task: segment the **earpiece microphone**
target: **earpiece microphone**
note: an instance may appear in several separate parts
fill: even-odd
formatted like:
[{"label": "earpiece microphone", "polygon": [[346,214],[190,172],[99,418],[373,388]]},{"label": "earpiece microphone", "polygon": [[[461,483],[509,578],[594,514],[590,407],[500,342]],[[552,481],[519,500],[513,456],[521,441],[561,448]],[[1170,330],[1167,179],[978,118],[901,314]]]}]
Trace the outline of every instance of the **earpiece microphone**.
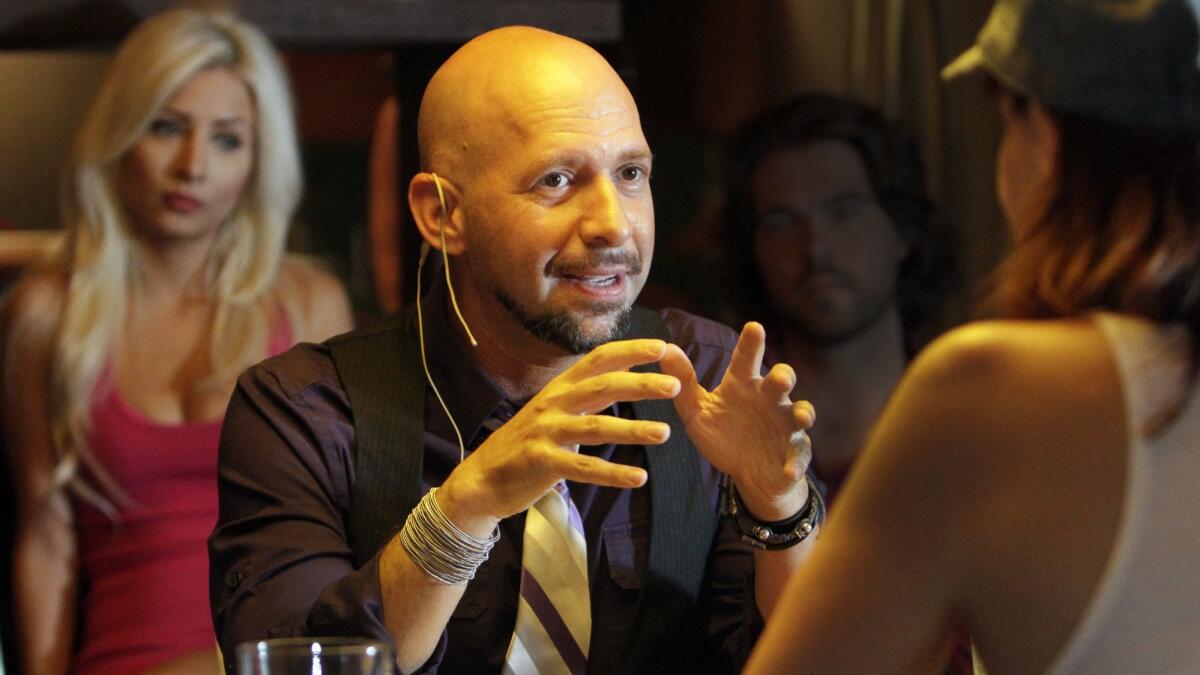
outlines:
[{"label": "earpiece microphone", "polygon": [[[418,324],[419,347],[423,369],[427,380],[455,432],[460,448],[460,464],[465,457],[465,446],[460,430],[433,380],[427,364],[423,326],[421,282],[425,262],[431,247],[427,241],[423,241],[418,262],[416,286],[416,304]],[[449,264],[444,232],[445,222],[448,218],[448,211],[443,190],[438,175],[431,173],[440,203],[439,232],[446,282],[454,310],[473,347],[477,347],[478,343],[471,332],[457,304],[449,270]]]},{"label": "earpiece microphone", "polygon": [[440,207],[439,231],[445,276],[453,308],[473,347],[477,348],[478,344],[468,326],[458,306],[450,275],[448,257],[445,240],[445,222],[448,218],[448,211],[442,186],[436,173],[430,172],[438,195]]}]

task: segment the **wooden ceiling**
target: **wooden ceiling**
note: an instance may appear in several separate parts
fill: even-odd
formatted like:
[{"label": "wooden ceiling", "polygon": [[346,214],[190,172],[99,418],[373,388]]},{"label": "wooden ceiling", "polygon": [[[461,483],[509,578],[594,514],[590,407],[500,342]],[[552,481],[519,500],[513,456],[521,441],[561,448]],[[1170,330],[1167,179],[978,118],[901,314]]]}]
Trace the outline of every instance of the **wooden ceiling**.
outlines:
[{"label": "wooden ceiling", "polygon": [[[244,18],[262,27],[273,40],[285,47],[312,48],[353,48],[456,43],[492,28],[512,24],[534,25],[572,36],[590,43],[615,43],[621,38],[621,10],[619,0],[234,0],[230,3]],[[175,0],[6,0],[0,3],[0,49],[21,49],[109,47],[141,19],[178,4]]]}]

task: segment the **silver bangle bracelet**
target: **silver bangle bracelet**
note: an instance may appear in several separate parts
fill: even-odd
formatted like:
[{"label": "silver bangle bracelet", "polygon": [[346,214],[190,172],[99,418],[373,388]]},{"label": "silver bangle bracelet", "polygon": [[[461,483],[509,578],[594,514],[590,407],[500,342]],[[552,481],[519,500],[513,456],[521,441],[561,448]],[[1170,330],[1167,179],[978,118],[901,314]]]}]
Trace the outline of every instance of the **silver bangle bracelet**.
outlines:
[{"label": "silver bangle bracelet", "polygon": [[488,558],[491,549],[499,539],[498,527],[488,539],[476,538],[464,532],[448,519],[440,508],[435,496],[438,488],[434,487],[426,494],[408,516],[399,534],[400,543],[412,561],[424,571],[439,582],[448,585],[461,584],[473,579],[476,571]]}]

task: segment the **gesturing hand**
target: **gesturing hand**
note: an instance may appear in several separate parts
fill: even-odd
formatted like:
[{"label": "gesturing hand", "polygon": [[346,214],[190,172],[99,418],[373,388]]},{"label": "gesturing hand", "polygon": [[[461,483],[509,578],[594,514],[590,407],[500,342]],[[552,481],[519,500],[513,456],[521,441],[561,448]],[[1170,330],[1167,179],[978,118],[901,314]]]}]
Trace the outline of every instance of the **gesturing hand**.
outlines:
[{"label": "gesturing hand", "polygon": [[655,445],[666,441],[671,429],[663,422],[632,420],[597,414],[617,402],[674,397],[679,390],[679,380],[669,374],[628,372],[632,366],[660,361],[667,352],[667,344],[661,340],[643,339],[608,343],[597,348],[548,383],[510,420],[499,428],[450,474],[437,495],[445,514],[462,529],[477,536],[487,536],[499,520],[527,509],[557,482],[564,479],[607,486],[638,487],[647,480],[644,469],[617,464],[577,453],[578,445],[617,444]]},{"label": "gesturing hand", "polygon": [[678,346],[670,345],[660,363],[662,371],[679,379],[682,388],[675,398],[675,405],[692,441],[713,466],[732,477],[745,504],[758,517],[770,520],[785,518],[798,512],[808,495],[803,477],[811,458],[811,447],[805,430],[813,424],[816,414],[808,401],[793,402],[789,396],[797,380],[793,369],[785,364],[775,365],[764,378],[760,374],[765,344],[765,329],[755,321],[744,327],[720,385],[710,393],[698,383],[692,363]]}]

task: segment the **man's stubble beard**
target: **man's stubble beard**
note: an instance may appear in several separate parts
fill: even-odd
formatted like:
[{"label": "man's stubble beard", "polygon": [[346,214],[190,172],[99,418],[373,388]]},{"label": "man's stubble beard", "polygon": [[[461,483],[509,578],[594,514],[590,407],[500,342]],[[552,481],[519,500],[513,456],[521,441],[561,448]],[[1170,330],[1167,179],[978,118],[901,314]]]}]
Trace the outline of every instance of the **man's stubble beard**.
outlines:
[{"label": "man's stubble beard", "polygon": [[611,327],[602,335],[585,335],[582,326],[582,322],[566,312],[550,312],[538,315],[528,313],[514,298],[497,289],[496,296],[498,301],[523,328],[538,339],[559,347],[572,354],[583,355],[601,345],[621,337],[627,333],[632,319],[632,304],[606,311],[607,305],[596,305],[587,309],[596,311],[597,315],[604,313],[615,315],[611,321]]},{"label": "man's stubble beard", "polygon": [[811,307],[808,312],[803,309],[782,308],[776,310],[777,317],[783,322],[786,331],[813,345],[824,347],[831,347],[849,342],[868,332],[891,311],[897,308],[894,287],[891,293],[883,297],[875,298],[866,297],[858,291],[854,289],[854,300],[848,316],[831,326],[826,309],[819,306]]}]

